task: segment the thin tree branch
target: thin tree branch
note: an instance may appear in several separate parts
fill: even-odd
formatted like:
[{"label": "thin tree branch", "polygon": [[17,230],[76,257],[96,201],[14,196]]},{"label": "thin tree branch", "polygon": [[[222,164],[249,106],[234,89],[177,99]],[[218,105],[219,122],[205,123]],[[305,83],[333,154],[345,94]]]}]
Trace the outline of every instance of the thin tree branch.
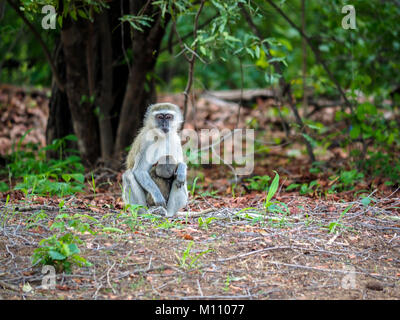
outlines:
[{"label": "thin tree branch", "polygon": [[31,31],[38,41],[44,52],[46,59],[47,59],[53,74],[56,83],[60,90],[63,92],[65,91],[65,86],[63,82],[61,80],[56,67],[53,60],[52,60],[50,52],[47,46],[39,33],[32,24],[19,9],[18,5],[11,0],[7,0],[7,1],[14,10],[22,19]]},{"label": "thin tree branch", "polygon": [[[188,104],[189,96],[193,82],[194,68],[195,63],[197,54],[196,49],[197,46],[195,42],[191,57],[188,56],[186,52],[187,48],[177,30],[176,25],[176,21],[177,20],[173,19],[172,27],[177,36],[179,42],[182,49],[186,51],[183,52],[185,58],[189,64],[188,77],[187,84],[183,93],[184,95],[184,110],[182,128],[186,120]],[[205,3],[205,0],[202,0],[198,12],[196,13],[193,31],[193,36],[195,40],[197,38],[198,24],[199,17]]]},{"label": "thin tree branch", "polygon": [[241,83],[240,99],[238,107],[238,111],[236,124],[236,128],[238,128],[239,122],[240,120],[241,108],[243,104],[243,93],[244,81],[243,66],[242,62],[239,58],[240,67]]},{"label": "thin tree branch", "polygon": [[353,113],[353,106],[347,98],[344,91],[336,78],[330,70],[323,59],[322,59],[318,48],[313,45],[310,38],[282,11],[273,1],[267,0],[268,3],[287,21],[292,27],[296,29],[305,40],[313,52],[315,57],[317,61],[324,69],[333,83],[334,83],[337,89],[344,100],[346,105],[350,108]]},{"label": "thin tree branch", "polygon": [[[280,75],[279,83],[281,88],[278,98],[281,105],[284,96],[286,95],[288,97],[289,105],[295,117],[297,124],[299,125],[303,140],[307,149],[310,160],[312,163],[316,161],[312,146],[309,141],[305,137],[306,129],[302,120],[298,112],[295,102],[292,97],[290,83],[287,83],[284,77],[283,71],[278,60],[271,62],[276,72]],[[254,23],[252,18],[243,5],[244,4],[239,4],[242,11],[242,13],[253,32],[259,39],[263,38],[260,31]],[[269,45],[266,41],[265,45],[266,47],[266,54],[268,59],[272,59],[269,49]],[[283,121],[283,117],[281,117]]]},{"label": "thin tree branch", "polygon": [[[173,30],[171,30],[170,35],[170,40],[168,41],[168,45],[160,49],[160,53],[170,49],[176,45],[181,43],[179,39],[174,41],[172,41],[172,39],[173,31],[176,32]],[[198,26],[198,29],[201,29],[208,25],[211,22],[219,15],[217,14],[208,19],[204,22]],[[185,35],[181,37],[181,41],[183,41],[187,39],[191,36],[192,36],[192,32],[190,32]]]}]

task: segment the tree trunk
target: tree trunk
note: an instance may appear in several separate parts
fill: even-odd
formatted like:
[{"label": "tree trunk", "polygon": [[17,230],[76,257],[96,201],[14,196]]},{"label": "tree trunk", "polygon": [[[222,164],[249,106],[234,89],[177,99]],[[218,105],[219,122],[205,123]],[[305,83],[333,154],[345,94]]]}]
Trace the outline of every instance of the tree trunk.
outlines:
[{"label": "tree trunk", "polygon": [[[165,27],[169,20],[169,16],[163,20],[159,11],[154,18],[154,22],[151,28],[147,28],[142,32],[134,30],[132,38],[132,42],[133,62],[131,67],[121,111],[120,115],[114,152],[114,157],[119,158],[126,147],[130,145],[138,130],[142,125],[142,119],[149,104],[156,101],[154,79],[151,74],[153,71],[159,52],[160,45],[165,32]],[[131,1],[131,14],[137,14],[147,1],[136,1]],[[147,12],[155,9],[151,6],[143,13],[153,17],[153,12]]]},{"label": "tree trunk", "polygon": [[[49,146],[55,139],[59,139],[74,133],[73,130],[71,115],[69,108],[67,95],[59,89],[55,81],[53,80],[51,97],[49,105],[49,115],[46,130],[46,142]],[[61,43],[59,42],[54,54],[56,67],[62,81],[65,81],[65,61]],[[48,150],[47,155],[48,157],[55,158],[59,156],[59,153],[52,150]],[[67,141],[67,148],[77,149],[77,144],[73,141]]]},{"label": "tree trunk", "polygon": [[89,27],[90,22],[79,18],[77,22],[70,19],[65,19],[61,35],[66,64],[66,84],[65,88],[72,117],[74,132],[78,139],[78,147],[82,157],[87,165],[93,165],[100,155],[98,124],[92,103],[94,97],[90,95],[88,79],[88,68],[85,55],[87,46]]},{"label": "tree trunk", "polygon": [[103,161],[108,161],[112,157],[114,136],[111,123],[110,112],[113,105],[113,79],[112,75],[113,69],[112,64],[113,64],[111,32],[109,24],[109,19],[107,13],[103,12],[99,18],[100,29],[101,55],[101,69],[102,73],[101,90],[98,101],[100,112],[98,116],[99,120],[100,136],[101,154]]}]

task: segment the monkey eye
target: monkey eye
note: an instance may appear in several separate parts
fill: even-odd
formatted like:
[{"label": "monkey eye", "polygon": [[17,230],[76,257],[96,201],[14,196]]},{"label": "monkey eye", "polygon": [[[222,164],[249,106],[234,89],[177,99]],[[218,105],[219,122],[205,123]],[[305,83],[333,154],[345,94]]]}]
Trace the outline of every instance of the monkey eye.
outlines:
[{"label": "monkey eye", "polygon": [[160,120],[164,118],[165,117],[161,114],[157,114],[156,117],[159,121]]},{"label": "monkey eye", "polygon": [[174,117],[170,114],[166,114],[165,117],[166,120],[170,120]]}]

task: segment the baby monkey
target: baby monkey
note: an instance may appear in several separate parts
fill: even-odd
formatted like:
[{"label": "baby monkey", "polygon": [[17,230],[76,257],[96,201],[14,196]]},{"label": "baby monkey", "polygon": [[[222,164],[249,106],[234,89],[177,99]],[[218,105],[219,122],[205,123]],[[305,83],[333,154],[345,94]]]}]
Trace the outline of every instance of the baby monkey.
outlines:
[{"label": "baby monkey", "polygon": [[[178,164],[176,160],[173,156],[169,155],[165,155],[160,158],[159,159],[156,164],[154,164],[149,173],[151,178],[155,183],[158,187],[166,201],[168,204],[168,201],[172,185],[173,180],[175,179],[177,166]],[[148,207],[155,206],[154,200],[150,193],[146,192],[146,202]]]}]

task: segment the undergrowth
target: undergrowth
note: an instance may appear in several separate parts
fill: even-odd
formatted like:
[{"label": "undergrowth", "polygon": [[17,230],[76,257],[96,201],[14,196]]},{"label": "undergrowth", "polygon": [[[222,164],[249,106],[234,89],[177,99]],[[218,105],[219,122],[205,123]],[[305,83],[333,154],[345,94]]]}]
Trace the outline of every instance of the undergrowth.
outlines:
[{"label": "undergrowth", "polygon": [[[69,135],[61,139],[57,139],[45,147],[39,148],[37,144],[28,143],[22,150],[21,146],[23,141],[30,131],[27,131],[12,148],[12,153],[8,156],[6,168],[0,171],[0,175],[4,176],[8,176],[8,185],[3,181],[0,186],[1,191],[7,191],[15,182],[14,190],[22,190],[26,196],[33,195],[50,195],[63,196],[77,193],[83,191],[85,187],[84,180],[84,167],[81,162],[81,158],[77,155],[63,156],[65,151],[71,154],[78,154],[78,151],[73,149],[66,149],[66,144],[67,140],[74,141],[78,139],[73,135]],[[51,159],[47,157],[46,152],[50,150],[57,152],[59,155],[59,159]]]}]

